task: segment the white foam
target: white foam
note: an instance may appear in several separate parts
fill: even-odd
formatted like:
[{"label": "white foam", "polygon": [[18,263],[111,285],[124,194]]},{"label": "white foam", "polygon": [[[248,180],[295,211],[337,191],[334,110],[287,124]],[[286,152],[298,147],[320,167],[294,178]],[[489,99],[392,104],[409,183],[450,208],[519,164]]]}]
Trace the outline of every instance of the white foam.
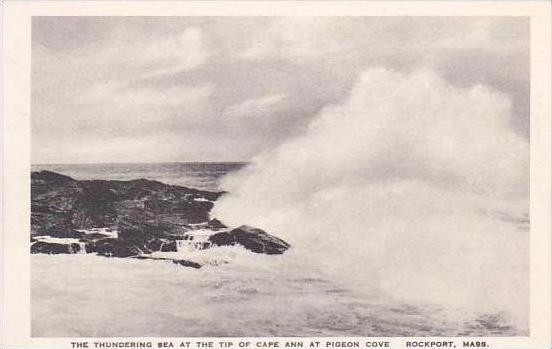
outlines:
[{"label": "white foam", "polygon": [[79,243],[79,239],[73,238],[59,238],[48,236],[34,236],[34,238],[38,241],[49,243],[68,244],[76,243],[78,244]]},{"label": "white foam", "polygon": [[195,198],[192,200],[196,201],[201,202],[211,202],[211,201],[205,198]]},{"label": "white foam", "polygon": [[204,265],[220,265],[231,261],[239,256],[252,254],[240,246],[222,246],[220,247],[214,247],[202,250],[196,249],[183,249],[176,252],[153,252],[149,256],[154,259],[164,259],[185,260],[195,262]]},{"label": "white foam", "polygon": [[99,233],[105,235],[109,237],[116,238],[118,237],[118,231],[110,228],[103,227],[99,228],[81,229],[76,230],[85,234],[90,234]]},{"label": "white foam", "polygon": [[516,134],[510,124],[510,103],[506,96],[479,85],[470,89],[455,88],[430,71],[421,70],[405,75],[379,68],[363,72],[344,104],[325,108],[310,126],[306,134],[256,158],[252,165],[226,179],[223,188],[231,193],[217,201],[212,215],[231,225],[248,224],[262,228],[289,241],[293,247],[286,255],[320,267],[326,274],[363,292],[380,292],[388,297],[419,304],[429,303],[456,309],[452,316],[462,317],[461,308],[471,317],[488,312],[506,312],[521,330],[528,326],[528,232],[511,221],[521,221],[528,215],[528,142]]}]

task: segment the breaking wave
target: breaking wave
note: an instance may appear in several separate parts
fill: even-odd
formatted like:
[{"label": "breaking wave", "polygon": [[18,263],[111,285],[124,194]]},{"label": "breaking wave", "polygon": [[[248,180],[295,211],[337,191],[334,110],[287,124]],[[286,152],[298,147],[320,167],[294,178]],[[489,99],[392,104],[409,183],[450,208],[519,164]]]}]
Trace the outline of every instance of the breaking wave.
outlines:
[{"label": "breaking wave", "polygon": [[507,97],[486,87],[478,86],[469,89],[453,87],[431,71],[419,70],[407,75],[375,67],[362,73],[344,104],[326,107],[311,124],[305,134],[257,157],[250,166],[226,178],[223,187],[231,193],[218,201],[212,213],[229,225],[245,223],[262,228],[289,241],[293,247],[288,257],[317,267],[328,276],[360,292],[411,304],[432,305],[455,310],[448,312],[455,322],[487,314],[499,314],[520,331],[528,331],[528,234],[529,144],[510,125],[510,103]]}]

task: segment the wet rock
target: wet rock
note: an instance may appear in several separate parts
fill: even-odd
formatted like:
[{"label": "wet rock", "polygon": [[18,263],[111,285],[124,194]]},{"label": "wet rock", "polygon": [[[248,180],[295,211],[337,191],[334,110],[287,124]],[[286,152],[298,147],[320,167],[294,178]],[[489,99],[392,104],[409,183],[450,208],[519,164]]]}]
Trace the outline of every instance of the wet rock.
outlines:
[{"label": "wet rock", "polygon": [[78,204],[78,199],[81,189],[76,181],[69,177],[48,171],[31,172],[31,229],[39,235],[62,233],[73,229],[72,221],[73,213],[77,208]]},{"label": "wet rock", "polygon": [[84,229],[96,227],[106,227],[114,224],[118,215],[114,204],[118,201],[118,195],[111,181],[102,181],[97,180],[93,181],[78,181],[81,190],[77,199],[78,205],[77,210],[73,213],[72,222],[73,226],[79,227]]},{"label": "wet rock", "polygon": [[143,253],[140,249],[135,246],[130,245],[125,242],[115,238],[107,238],[95,242],[87,243],[85,246],[87,253],[96,253],[99,255],[110,257],[130,257],[139,255]]},{"label": "wet rock", "polygon": [[125,217],[120,217],[118,224],[118,239],[130,246],[135,246],[145,253],[149,253],[160,250],[162,245],[167,241],[171,240],[172,226],[168,226],[160,223],[155,220],[144,219],[144,217],[129,216]]},{"label": "wet rock", "polygon": [[220,220],[216,219],[212,219],[208,222],[207,226],[209,229],[216,230],[223,229],[227,228],[227,226],[223,224]]},{"label": "wet rock", "polygon": [[147,255],[142,255],[138,256],[135,256],[131,258],[146,260],[167,261],[171,261],[172,263],[180,265],[197,269],[201,268],[204,265],[199,263],[187,260],[158,257],[154,257]]},{"label": "wet rock", "polygon": [[241,226],[228,232],[222,232],[214,234],[208,238],[215,245],[219,246],[240,245],[253,252],[267,254],[282,254],[291,246],[283,240],[271,235],[260,229],[254,228],[247,226]]},{"label": "wet rock", "polygon": [[[31,231],[32,253],[77,253],[80,249],[79,244],[59,244],[36,241],[36,236],[43,235],[59,238],[74,238],[85,244],[86,252],[115,257],[135,257],[159,251],[166,252],[177,252],[177,240],[187,239],[194,230],[205,229],[216,232],[203,247],[208,248],[211,244],[220,246],[241,245],[255,253],[282,254],[289,246],[286,242],[255,228],[244,226],[228,231],[226,225],[216,219],[210,219],[209,214],[216,200],[223,194],[164,184],[160,182],[143,179],[126,181],[88,180],[79,181],[51,171],[31,172]],[[117,239],[101,233],[93,233],[87,234],[76,229],[90,229],[97,227],[110,227],[118,230]],[[174,263],[197,268],[201,266],[194,262],[178,260]]]},{"label": "wet rock", "polygon": [[68,176],[63,175],[55,172],[45,170],[38,172],[31,172],[31,184],[34,188],[35,193],[40,194],[48,191],[52,188],[59,187],[66,187],[71,185],[76,181]]},{"label": "wet rock", "polygon": [[124,181],[89,180],[79,181],[66,176],[49,171],[31,172],[31,229],[38,235],[58,236],[74,229],[88,229],[94,227],[109,227],[116,226],[120,218],[134,215],[154,219],[163,216],[167,221],[174,220],[176,225],[195,224],[209,221],[209,213],[213,206],[213,201],[219,197],[221,193],[197,190],[179,186],[173,186],[158,182],[144,179]]},{"label": "wet rock", "polygon": [[61,231],[49,232],[48,233],[47,235],[52,237],[59,238],[72,238],[79,239],[85,236],[85,233],[74,230],[69,230],[65,231]]},{"label": "wet rock", "polygon": [[161,249],[161,248],[165,242],[159,239],[154,239],[156,240],[152,240],[148,245],[149,250],[154,251],[160,251]]},{"label": "wet rock", "polygon": [[72,254],[80,252],[80,245],[77,243],[72,243],[66,244],[38,241],[31,245],[31,253],[36,254]]},{"label": "wet rock", "polygon": [[161,252],[177,252],[178,250],[176,241],[170,241],[172,242],[167,242],[162,245],[160,249]]},{"label": "wet rock", "polygon": [[149,242],[148,242],[146,250],[149,252],[155,252],[159,251],[164,252],[176,252],[177,250],[177,245],[175,241],[172,241],[164,239],[155,239]]},{"label": "wet rock", "polygon": [[187,267],[191,267],[196,269],[200,269],[202,266],[202,265],[196,262],[185,260],[173,260],[173,263],[181,265]]}]

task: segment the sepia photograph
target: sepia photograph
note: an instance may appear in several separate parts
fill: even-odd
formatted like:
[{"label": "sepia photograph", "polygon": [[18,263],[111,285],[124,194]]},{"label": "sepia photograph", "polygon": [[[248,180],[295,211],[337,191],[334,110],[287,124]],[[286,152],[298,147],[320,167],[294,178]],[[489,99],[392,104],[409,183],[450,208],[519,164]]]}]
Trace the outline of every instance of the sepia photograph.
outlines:
[{"label": "sepia photograph", "polygon": [[462,1],[447,2],[223,1],[9,1],[2,5],[3,99],[3,123],[0,347],[8,349],[91,349],[114,348],[256,349],[429,348],[544,349],[551,344],[551,70],[551,4],[546,2]]},{"label": "sepia photograph", "polygon": [[522,17],[444,18],[374,17],[76,17],[34,17],[32,21],[32,129],[31,218],[30,227],[32,336],[435,336],[528,336],[529,150],[529,19]]}]

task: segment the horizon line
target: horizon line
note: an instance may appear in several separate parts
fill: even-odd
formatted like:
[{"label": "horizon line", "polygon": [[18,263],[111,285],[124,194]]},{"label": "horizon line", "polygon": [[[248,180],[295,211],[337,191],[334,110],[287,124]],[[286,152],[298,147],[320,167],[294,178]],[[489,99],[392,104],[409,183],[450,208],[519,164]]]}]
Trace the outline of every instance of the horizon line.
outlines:
[{"label": "horizon line", "polygon": [[31,162],[31,166],[59,165],[113,165],[136,164],[212,164],[235,163],[239,163],[243,164],[251,162],[249,161],[166,161],[166,162],[163,161],[159,162],[88,162],[76,163],[78,162],[72,163],[35,163]]}]

